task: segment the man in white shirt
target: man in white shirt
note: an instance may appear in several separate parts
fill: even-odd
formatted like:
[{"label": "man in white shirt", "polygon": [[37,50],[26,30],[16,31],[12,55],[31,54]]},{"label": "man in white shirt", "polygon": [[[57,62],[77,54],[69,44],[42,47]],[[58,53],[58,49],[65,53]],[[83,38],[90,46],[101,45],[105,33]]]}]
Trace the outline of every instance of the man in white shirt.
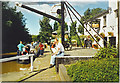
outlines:
[{"label": "man in white shirt", "polygon": [[55,39],[56,48],[55,46],[56,50],[57,51],[53,53],[51,57],[50,66],[51,67],[53,67],[55,64],[55,57],[64,56],[64,48],[62,44],[58,42],[58,39]]}]

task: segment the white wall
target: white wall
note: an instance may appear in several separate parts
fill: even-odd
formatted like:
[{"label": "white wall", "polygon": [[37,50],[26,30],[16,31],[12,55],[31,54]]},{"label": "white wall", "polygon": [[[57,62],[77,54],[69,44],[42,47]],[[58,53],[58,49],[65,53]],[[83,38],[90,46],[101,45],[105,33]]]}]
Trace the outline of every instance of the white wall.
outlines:
[{"label": "white wall", "polygon": [[109,23],[108,21],[108,27],[112,26],[114,29],[115,30],[110,29],[111,32],[114,32],[114,36],[116,37],[116,46],[118,43],[118,17],[116,17],[116,13],[113,11],[119,8],[118,7],[117,1],[119,0],[109,0],[109,7],[112,9],[110,14],[108,14],[108,19]]},{"label": "white wall", "polygon": [[[96,19],[100,19],[100,30],[99,34],[103,32],[104,34],[105,32],[105,36],[108,37],[108,32],[113,32],[115,37],[116,37],[116,46],[118,43],[118,18],[116,17],[116,13],[113,11],[119,8],[116,7],[118,7],[117,0],[112,1],[114,0],[109,0],[109,7],[111,8],[111,12],[107,14],[106,13],[106,26],[107,27],[103,28],[103,23],[104,19],[103,21],[103,16],[105,16],[105,15],[102,16]],[[102,38],[101,40],[100,38],[99,44],[103,47],[104,47],[103,42]],[[94,36],[96,33],[91,29],[90,33]],[[85,29],[84,31],[84,35],[89,35],[88,32],[87,33]],[[86,28],[89,30],[90,28],[87,24]],[[94,44],[97,42],[92,43]]]}]

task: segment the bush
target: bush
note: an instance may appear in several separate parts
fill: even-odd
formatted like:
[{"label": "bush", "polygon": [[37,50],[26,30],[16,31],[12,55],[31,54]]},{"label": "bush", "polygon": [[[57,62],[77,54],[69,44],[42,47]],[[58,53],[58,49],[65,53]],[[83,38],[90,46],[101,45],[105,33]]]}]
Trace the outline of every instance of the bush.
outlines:
[{"label": "bush", "polygon": [[115,82],[117,81],[118,83],[119,79],[119,73],[118,62],[118,58],[110,58],[108,59],[102,59],[98,60],[96,59],[92,59],[84,61],[80,61],[75,64],[72,64],[69,68],[68,66],[67,71],[68,75],[72,78],[72,81],[77,82]]},{"label": "bush", "polygon": [[100,49],[96,54],[96,55],[99,59],[104,58],[118,58],[119,57],[117,48],[112,47],[108,46],[107,48],[100,48]]}]

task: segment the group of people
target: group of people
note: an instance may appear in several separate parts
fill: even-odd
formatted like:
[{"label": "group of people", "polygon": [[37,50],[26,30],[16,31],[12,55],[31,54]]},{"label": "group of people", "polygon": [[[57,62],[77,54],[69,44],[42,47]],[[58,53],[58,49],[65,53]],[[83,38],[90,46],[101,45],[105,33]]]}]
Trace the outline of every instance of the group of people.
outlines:
[{"label": "group of people", "polygon": [[[34,54],[34,51],[34,50],[37,44],[38,46],[37,47],[38,49],[38,50],[36,54],[35,55],[38,57],[43,55],[44,51],[44,45],[40,42],[39,42],[39,46],[38,44],[38,42],[34,43],[36,42],[32,42],[30,46],[29,44],[29,48],[28,45],[23,45],[22,41],[21,40],[19,45],[17,45],[18,49],[18,55],[22,55],[23,53],[23,48],[26,48],[26,52],[29,53],[30,53],[32,50]],[[56,38],[52,45],[51,44],[51,49],[52,53],[50,63],[50,68],[54,66],[55,64],[55,58],[59,56],[64,56],[64,48],[62,44],[60,43],[59,42],[57,38]],[[29,50],[28,51],[28,49],[29,49]],[[30,51],[30,49],[31,49],[31,50]]]},{"label": "group of people", "polygon": [[[38,58],[40,54],[40,56],[43,55],[44,51],[44,48],[42,47],[44,47],[42,43],[38,41],[36,42],[32,41],[34,42],[31,42],[31,44],[23,45],[23,42],[21,40],[20,42],[17,46],[18,50],[17,51],[17,55],[21,55],[33,53],[34,53]],[[35,48],[37,47],[38,50],[36,54],[36,52]]]}]

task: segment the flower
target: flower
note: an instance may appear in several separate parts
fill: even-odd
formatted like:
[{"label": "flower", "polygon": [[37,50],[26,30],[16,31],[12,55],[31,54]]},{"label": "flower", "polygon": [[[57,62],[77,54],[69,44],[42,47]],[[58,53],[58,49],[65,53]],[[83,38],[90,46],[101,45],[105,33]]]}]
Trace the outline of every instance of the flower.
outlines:
[{"label": "flower", "polygon": [[98,44],[93,44],[92,47],[96,49],[98,49]]},{"label": "flower", "polygon": [[114,36],[113,32],[108,32],[109,37],[110,36]]},{"label": "flower", "polygon": [[104,33],[100,33],[100,37],[101,35],[103,39],[105,36],[105,34]]}]

